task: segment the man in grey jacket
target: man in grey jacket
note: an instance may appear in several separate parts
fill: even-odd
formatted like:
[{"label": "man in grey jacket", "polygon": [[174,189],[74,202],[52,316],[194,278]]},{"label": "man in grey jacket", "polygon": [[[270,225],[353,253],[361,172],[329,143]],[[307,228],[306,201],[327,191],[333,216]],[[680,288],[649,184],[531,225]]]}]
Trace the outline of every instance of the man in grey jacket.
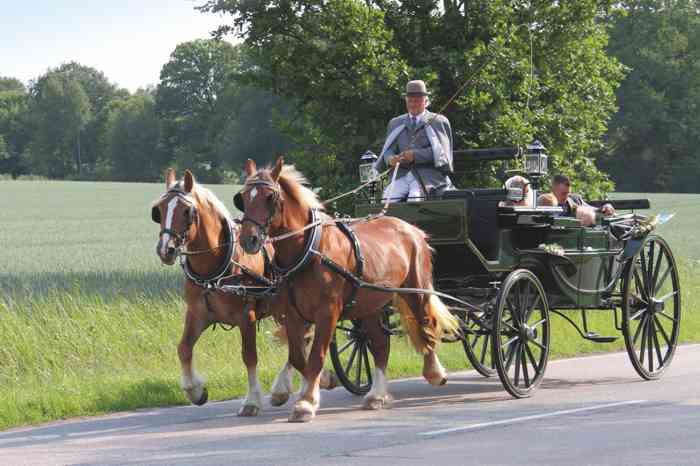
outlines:
[{"label": "man in grey jacket", "polygon": [[448,174],[453,172],[452,135],[450,123],[445,116],[427,111],[426,108],[429,104],[429,95],[424,81],[416,80],[407,83],[405,96],[408,113],[394,118],[389,122],[387,137],[380,156],[375,163],[375,170],[384,171],[388,167],[399,164],[396,180],[385,189],[383,197],[393,202],[406,200],[415,201],[423,199],[426,195],[453,188]]}]

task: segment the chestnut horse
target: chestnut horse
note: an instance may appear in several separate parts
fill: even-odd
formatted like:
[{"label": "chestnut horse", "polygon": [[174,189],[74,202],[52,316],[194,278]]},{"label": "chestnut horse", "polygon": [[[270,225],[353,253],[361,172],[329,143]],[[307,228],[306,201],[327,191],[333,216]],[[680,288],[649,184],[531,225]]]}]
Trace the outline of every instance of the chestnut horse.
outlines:
[{"label": "chestnut horse", "polygon": [[[242,339],[242,358],[247,369],[248,391],[238,415],[242,416],[256,416],[262,409],[262,393],[257,373],[256,328],[256,311],[262,310],[263,302],[207,288],[207,283],[213,283],[220,277],[235,277],[244,285],[261,286],[260,280],[265,272],[265,259],[262,253],[246,254],[237,242],[238,228],[227,209],[211,191],[197,183],[189,169],[185,173],[184,180],[177,182],[174,169],[166,171],[166,192],[152,206],[152,219],[162,226],[155,252],[164,264],[172,265],[180,253],[186,254],[184,293],[186,304],[185,324],[178,350],[182,373],[181,385],[190,401],[198,406],[207,402],[208,394],[204,381],[195,370],[192,362],[193,348],[203,331],[216,322],[239,327]],[[287,362],[273,384],[271,403],[277,407],[287,401],[292,390],[291,365]],[[285,312],[275,308],[285,305],[284,296],[268,303],[276,314]],[[326,372],[324,379],[325,388],[333,388],[335,383],[334,374]],[[285,330],[282,326],[280,334],[286,340]],[[267,252],[271,257],[272,247]]]},{"label": "chestnut horse", "polygon": [[[375,366],[372,388],[363,401],[364,409],[380,409],[390,402],[385,372],[388,360],[387,337],[380,325],[379,312],[395,297],[393,293],[355,287],[351,278],[338,270],[361,273],[366,282],[390,287],[432,289],[432,253],[423,231],[398,218],[382,217],[352,225],[354,233],[346,231],[322,211],[322,206],[313,191],[303,186],[307,181],[293,166],[285,165],[281,156],[273,168],[258,171],[254,162],[249,159],[246,165],[247,180],[243,191],[233,199],[236,205],[245,209],[241,230],[241,244],[250,255],[259,252],[268,237],[297,232],[314,222],[321,225],[276,240],[273,265],[285,280],[288,296],[286,322],[290,340],[290,360],[296,369],[303,372],[304,387],[289,416],[290,422],[306,422],[312,420],[320,404],[320,374],[338,319],[360,319],[369,335]],[[397,305],[405,327],[416,350],[424,355],[423,375],[433,386],[446,383],[447,375],[435,352],[443,332],[458,333],[458,323],[437,296],[429,294],[396,294]],[[306,365],[300,345],[294,343],[304,328],[304,322],[313,322],[316,328],[312,348]],[[359,251],[352,245],[359,240]]]}]

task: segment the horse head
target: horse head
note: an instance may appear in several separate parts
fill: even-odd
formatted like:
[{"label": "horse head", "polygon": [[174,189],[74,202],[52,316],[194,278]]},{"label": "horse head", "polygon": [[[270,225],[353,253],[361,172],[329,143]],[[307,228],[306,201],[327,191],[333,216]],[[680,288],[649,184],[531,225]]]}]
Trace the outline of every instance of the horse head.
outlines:
[{"label": "horse head", "polygon": [[199,217],[196,198],[192,195],[195,184],[194,175],[189,170],[185,170],[184,180],[177,182],[175,170],[171,168],[166,171],[166,192],[152,205],[151,216],[153,221],[159,224],[161,228],[156,248],[156,253],[164,264],[172,265],[179,254],[192,239],[196,237],[199,225]]}]

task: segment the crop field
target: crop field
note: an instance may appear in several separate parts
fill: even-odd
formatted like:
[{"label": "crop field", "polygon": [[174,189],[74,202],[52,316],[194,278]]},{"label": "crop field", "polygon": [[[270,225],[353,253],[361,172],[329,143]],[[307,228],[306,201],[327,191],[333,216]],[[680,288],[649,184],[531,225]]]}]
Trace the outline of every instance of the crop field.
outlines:
[{"label": "crop field", "polygon": [[[179,266],[163,267],[154,252],[159,227],[150,221],[150,203],[163,192],[163,184],[0,181],[0,428],[66,417],[149,406],[187,403],[179,387],[179,365],[175,350],[182,327],[184,305],[179,296],[182,278]],[[683,311],[682,341],[700,341],[700,277],[700,248],[697,244],[700,227],[700,195],[642,195],[625,193],[614,197],[650,197],[653,211],[676,213],[676,217],[658,230],[669,242],[681,267]],[[195,348],[195,365],[207,378],[212,400],[242,395],[246,387],[237,331],[208,330]],[[554,317],[552,333],[553,357],[623,348],[622,339],[610,344],[596,345],[579,339],[573,330]],[[266,390],[287,354],[271,337],[272,323],[263,323],[258,341],[261,379]],[[421,358],[414,356],[405,339],[393,339],[390,376],[419,375]],[[454,371],[470,368],[460,345],[444,345],[439,352],[446,366]],[[236,186],[209,186],[230,209]],[[609,313],[593,317],[594,329],[604,334],[613,332]],[[632,371],[631,365],[620,369]]]}]

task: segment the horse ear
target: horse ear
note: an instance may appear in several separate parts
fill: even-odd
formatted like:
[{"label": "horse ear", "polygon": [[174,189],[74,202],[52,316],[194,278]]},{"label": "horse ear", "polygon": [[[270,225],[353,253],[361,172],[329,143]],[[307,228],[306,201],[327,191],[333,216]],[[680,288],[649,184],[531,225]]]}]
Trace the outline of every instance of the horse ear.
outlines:
[{"label": "horse ear", "polygon": [[166,190],[170,189],[170,188],[176,181],[176,173],[174,169],[172,168],[168,168],[165,174]]},{"label": "horse ear", "polygon": [[257,171],[256,163],[251,159],[247,159],[244,169],[247,176],[250,177],[256,173]]},{"label": "horse ear", "polygon": [[277,182],[281,173],[284,164],[284,160],[283,156],[279,156],[277,159],[276,163],[271,173],[271,175],[274,181]]},{"label": "horse ear", "polygon": [[184,191],[189,194],[192,190],[195,183],[194,175],[192,173],[188,168],[185,172],[184,181]]}]

